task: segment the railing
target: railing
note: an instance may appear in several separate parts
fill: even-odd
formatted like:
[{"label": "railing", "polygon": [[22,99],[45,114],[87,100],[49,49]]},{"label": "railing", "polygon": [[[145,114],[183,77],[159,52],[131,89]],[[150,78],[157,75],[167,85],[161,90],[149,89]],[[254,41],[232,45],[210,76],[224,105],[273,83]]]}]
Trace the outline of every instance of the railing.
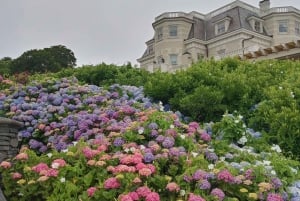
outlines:
[{"label": "railing", "polygon": [[262,16],[263,16],[273,13],[284,13],[291,12],[295,12],[300,14],[300,10],[298,10],[298,9],[291,6],[287,6],[289,7],[278,7],[270,8],[270,9],[263,12],[262,11]]},{"label": "railing", "polygon": [[165,13],[164,13],[156,17],[155,20],[156,21],[160,20],[164,18],[173,18],[180,17],[184,17],[192,19],[192,15],[190,14],[189,14],[182,12],[167,12]]}]

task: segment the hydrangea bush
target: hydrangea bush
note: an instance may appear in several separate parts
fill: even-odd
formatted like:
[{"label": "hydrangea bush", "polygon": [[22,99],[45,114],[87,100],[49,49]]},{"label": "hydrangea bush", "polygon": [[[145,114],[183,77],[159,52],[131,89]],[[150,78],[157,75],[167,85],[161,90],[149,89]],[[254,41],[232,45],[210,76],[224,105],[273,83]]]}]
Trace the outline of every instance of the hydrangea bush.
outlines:
[{"label": "hydrangea bush", "polygon": [[3,191],[9,200],[43,200],[56,201],[60,200],[143,201],[190,201],[261,200],[273,201],[300,200],[299,176],[298,172],[299,162],[283,157],[277,145],[269,146],[265,144],[258,147],[252,146],[261,139],[261,134],[247,128],[239,115],[224,115],[222,121],[216,124],[211,123],[202,125],[197,122],[184,123],[178,113],[163,112],[160,105],[152,104],[149,99],[144,97],[142,88],[114,85],[106,89],[96,86],[79,84],[75,78],[66,78],[59,80],[37,81],[28,86],[16,85],[0,93],[0,109],[4,111],[6,116],[24,123],[25,127],[20,131],[19,136],[23,146],[17,156],[0,164]]}]

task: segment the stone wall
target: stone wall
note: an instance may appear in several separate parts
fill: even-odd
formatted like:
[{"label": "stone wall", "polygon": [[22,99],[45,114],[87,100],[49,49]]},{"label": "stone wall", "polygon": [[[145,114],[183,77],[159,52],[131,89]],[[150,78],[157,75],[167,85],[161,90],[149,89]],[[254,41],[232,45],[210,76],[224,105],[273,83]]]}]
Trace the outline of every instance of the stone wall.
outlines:
[{"label": "stone wall", "polygon": [[[11,158],[13,158],[18,152],[18,131],[23,125],[22,123],[9,119],[1,117],[0,118],[0,163],[4,160]],[[0,201],[6,201],[6,200],[2,192],[1,187],[0,189]]]}]

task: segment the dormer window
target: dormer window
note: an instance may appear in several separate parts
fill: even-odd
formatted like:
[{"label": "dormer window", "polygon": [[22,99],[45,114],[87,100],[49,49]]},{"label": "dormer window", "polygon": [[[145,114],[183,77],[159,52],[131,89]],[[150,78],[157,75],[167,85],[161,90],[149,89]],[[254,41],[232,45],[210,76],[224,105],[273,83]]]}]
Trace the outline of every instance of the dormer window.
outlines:
[{"label": "dormer window", "polygon": [[248,20],[251,26],[253,31],[261,33],[263,32],[263,20],[255,16],[252,16],[248,18]]},{"label": "dormer window", "polygon": [[224,33],[225,33],[225,22],[224,21],[217,24],[217,33],[218,35]]},{"label": "dormer window", "polygon": [[226,17],[222,19],[215,22],[214,21],[215,27],[215,35],[219,35],[224,33],[228,31],[229,26],[231,19],[230,17]]}]

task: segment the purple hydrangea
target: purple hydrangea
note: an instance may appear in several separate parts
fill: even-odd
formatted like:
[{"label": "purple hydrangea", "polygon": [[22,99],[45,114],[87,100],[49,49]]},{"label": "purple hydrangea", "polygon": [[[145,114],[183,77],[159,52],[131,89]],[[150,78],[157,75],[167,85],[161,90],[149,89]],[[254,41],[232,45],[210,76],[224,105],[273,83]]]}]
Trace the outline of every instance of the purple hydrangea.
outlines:
[{"label": "purple hydrangea", "polygon": [[154,161],[155,157],[154,156],[151,152],[147,152],[146,154],[145,152],[144,159],[145,163],[152,163],[150,162]]},{"label": "purple hydrangea", "polygon": [[116,139],[115,137],[114,143],[113,141],[114,146],[120,147],[121,146],[125,143],[124,142],[123,138],[119,137],[117,137]]},{"label": "purple hydrangea", "polygon": [[211,185],[209,181],[205,179],[203,180],[199,183],[199,188],[203,190],[207,190],[211,188]]},{"label": "purple hydrangea", "polygon": [[217,188],[215,188],[211,191],[211,195],[216,197],[220,200],[218,201],[222,201],[225,197],[225,194],[224,193],[221,189]]},{"label": "purple hydrangea", "polygon": [[162,146],[165,148],[170,148],[174,146],[175,142],[174,138],[172,137],[166,137],[162,143]]}]

